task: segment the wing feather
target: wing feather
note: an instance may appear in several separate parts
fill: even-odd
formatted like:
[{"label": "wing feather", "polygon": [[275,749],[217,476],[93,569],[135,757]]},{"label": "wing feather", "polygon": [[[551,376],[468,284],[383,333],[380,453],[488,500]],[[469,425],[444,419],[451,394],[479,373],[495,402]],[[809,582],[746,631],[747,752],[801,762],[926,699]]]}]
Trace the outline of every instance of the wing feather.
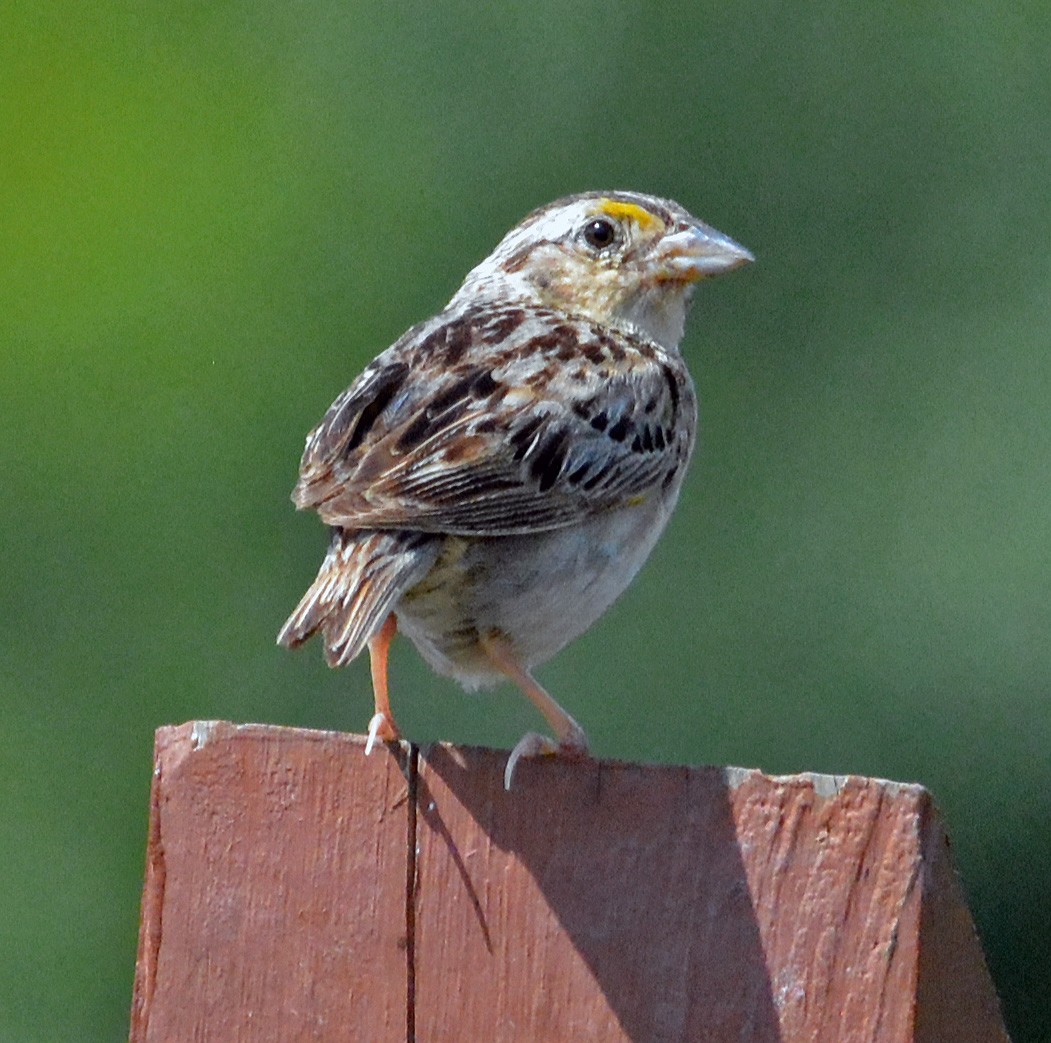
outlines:
[{"label": "wing feather", "polygon": [[556,529],[667,488],[680,478],[694,441],[697,403],[682,359],[649,341],[534,307],[489,308],[443,315],[412,330],[374,361],[338,399],[308,438],[294,499],[298,507],[316,509],[326,523],[346,529],[400,529],[468,535],[499,535]]}]

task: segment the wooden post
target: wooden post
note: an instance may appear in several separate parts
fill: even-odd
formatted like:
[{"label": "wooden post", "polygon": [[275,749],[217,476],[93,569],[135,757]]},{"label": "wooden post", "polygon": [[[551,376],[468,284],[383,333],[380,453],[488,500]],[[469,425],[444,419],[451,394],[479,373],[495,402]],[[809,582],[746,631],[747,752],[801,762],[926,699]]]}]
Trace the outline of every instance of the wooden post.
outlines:
[{"label": "wooden post", "polygon": [[484,749],[402,744],[365,757],[360,737],[262,726],[201,722],[158,731],[146,878],[131,1027],[132,1043],[260,1041],[604,1041],[907,1041],[1006,1042],[997,1002],[929,793],[920,787],[854,777],[800,776],[773,779],[753,771],[548,759],[520,764],[511,793],[502,790],[503,753]]}]

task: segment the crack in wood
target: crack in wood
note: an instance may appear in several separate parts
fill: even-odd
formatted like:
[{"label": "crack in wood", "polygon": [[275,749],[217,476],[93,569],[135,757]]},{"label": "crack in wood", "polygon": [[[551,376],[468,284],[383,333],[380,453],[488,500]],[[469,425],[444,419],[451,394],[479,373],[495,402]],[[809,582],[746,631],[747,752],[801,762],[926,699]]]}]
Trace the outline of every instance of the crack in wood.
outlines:
[{"label": "crack in wood", "polygon": [[415,948],[416,941],[415,936],[416,900],[418,881],[417,852],[418,787],[419,775],[419,747],[414,743],[409,743],[407,779],[408,783],[406,882],[405,906],[406,956],[406,1043],[415,1043],[416,985]]}]

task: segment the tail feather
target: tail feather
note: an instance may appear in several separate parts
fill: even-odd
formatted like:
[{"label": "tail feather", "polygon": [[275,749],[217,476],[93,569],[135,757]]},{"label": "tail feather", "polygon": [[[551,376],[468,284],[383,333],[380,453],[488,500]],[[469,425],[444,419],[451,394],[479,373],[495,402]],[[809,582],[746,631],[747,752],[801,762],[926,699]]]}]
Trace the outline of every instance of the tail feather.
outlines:
[{"label": "tail feather", "polygon": [[422,579],[437,557],[438,543],[434,536],[415,533],[387,532],[349,532],[334,528],[331,544],[316,578],[278,634],[277,643],[291,649],[299,646],[320,630],[324,638],[326,659],[331,667],[342,666],[352,661],[380,628],[402,594]]}]

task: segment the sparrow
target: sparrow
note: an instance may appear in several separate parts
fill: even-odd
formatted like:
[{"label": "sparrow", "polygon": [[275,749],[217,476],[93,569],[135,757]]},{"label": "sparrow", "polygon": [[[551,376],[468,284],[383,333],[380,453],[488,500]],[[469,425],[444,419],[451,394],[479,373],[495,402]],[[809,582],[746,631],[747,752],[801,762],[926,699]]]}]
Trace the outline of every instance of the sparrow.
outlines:
[{"label": "sparrow", "polygon": [[504,781],[509,789],[519,759],[556,752],[580,757],[589,751],[585,731],[536,680],[532,671],[590,628],[628,586],[658,541],[676,504],[695,442],[698,398],[679,348],[695,284],[753,261],[749,251],[669,200],[626,190],[571,195],[531,212],[471,271],[444,310],[412,328],[373,360],[338,398],[307,438],[292,499],[297,508],[315,510],[331,531],[319,573],[277,636],[279,644],[293,649],[320,632],[328,664],[341,667],[369,650],[375,704],[366,748],[401,737],[389,701],[388,652],[395,633],[401,630],[433,669],[472,690],[510,680],[535,705],[555,737],[529,731],[509,754]]}]

